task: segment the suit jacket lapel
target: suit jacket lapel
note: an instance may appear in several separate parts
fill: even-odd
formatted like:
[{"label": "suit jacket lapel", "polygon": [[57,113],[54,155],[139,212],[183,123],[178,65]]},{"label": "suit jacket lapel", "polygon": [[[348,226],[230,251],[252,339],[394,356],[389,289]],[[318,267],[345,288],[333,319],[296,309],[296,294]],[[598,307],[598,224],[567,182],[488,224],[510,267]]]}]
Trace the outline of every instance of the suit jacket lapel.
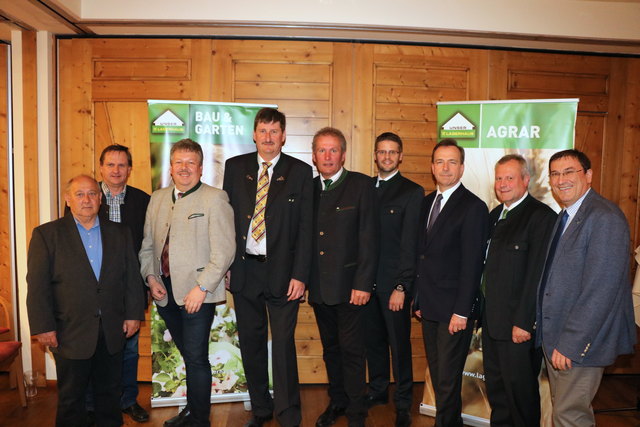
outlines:
[{"label": "suit jacket lapel", "polygon": [[[103,221],[101,218],[100,229],[101,233],[102,251],[102,258],[100,274],[100,278],[104,279],[107,272],[104,267],[115,265],[115,261],[111,259],[115,253],[113,241],[113,236],[116,230],[111,230],[113,224],[107,221]],[[120,248],[120,250],[125,250],[125,248]]]},{"label": "suit jacket lapel", "polygon": [[278,194],[282,189],[286,182],[287,177],[285,175],[288,170],[288,160],[285,154],[281,152],[280,158],[274,167],[273,173],[269,184],[269,188],[266,207],[266,210],[268,210],[273,200],[275,200]]},{"label": "suit jacket lapel", "polygon": [[248,198],[247,200],[251,201],[251,203],[255,204],[255,200],[257,188],[258,176],[258,172],[259,166],[257,162],[257,153],[252,153],[252,155],[246,157],[246,161],[244,170],[245,174],[244,176],[245,188],[247,192]]},{"label": "suit jacket lapel", "polygon": [[73,216],[70,211],[65,217],[66,218],[65,225],[68,230],[66,234],[69,238],[68,242],[70,251],[72,252],[74,259],[78,260],[78,268],[79,268],[85,271],[78,272],[83,276],[90,277],[97,283],[95,276],[79,233]]},{"label": "suit jacket lapel", "polygon": [[[434,240],[432,237],[436,236],[440,230],[446,222],[446,218],[451,215],[456,211],[457,207],[461,200],[464,192],[465,187],[461,184],[460,187],[453,192],[442,209],[440,213],[436,219],[431,229],[427,235],[427,246]],[[432,208],[429,206],[429,210]]]},{"label": "suit jacket lapel", "polygon": [[595,192],[591,189],[580,206],[580,207],[560,238],[558,245],[556,249],[556,253],[559,253],[567,242],[570,241],[572,236],[577,232],[590,209],[590,205],[594,196]]}]

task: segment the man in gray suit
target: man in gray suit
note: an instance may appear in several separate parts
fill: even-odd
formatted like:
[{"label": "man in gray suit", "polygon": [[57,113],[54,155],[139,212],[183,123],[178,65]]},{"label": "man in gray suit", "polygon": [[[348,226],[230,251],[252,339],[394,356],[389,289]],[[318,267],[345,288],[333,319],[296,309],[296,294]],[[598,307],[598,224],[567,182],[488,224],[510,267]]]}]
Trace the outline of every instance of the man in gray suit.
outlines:
[{"label": "man in gray suit", "polygon": [[203,153],[199,144],[188,138],[174,143],[170,155],[170,168],[174,186],[161,189],[153,193],[147,210],[142,247],[139,255],[142,275],[146,280],[158,310],[185,362],[187,389],[187,406],[179,415],[164,422],[164,426],[209,426],[210,402],[212,376],[208,356],[208,347],[210,331],[215,312],[215,304],[225,300],[224,277],[234,257],[235,251],[235,240],[233,212],[225,192],[201,183]]},{"label": "man in gray suit", "polygon": [[556,427],[575,425],[583,426],[596,425],[591,402],[598,389],[604,368],[615,361],[618,355],[632,352],[636,334],[634,325],[629,270],[629,228],[625,217],[617,206],[591,189],[592,175],[590,160],[585,154],[577,150],[566,150],[554,154],[550,160],[550,182],[554,195],[563,208],[556,223],[546,259],[545,268],[538,291],[536,344],[542,345],[550,381],[553,406],[553,422]]}]

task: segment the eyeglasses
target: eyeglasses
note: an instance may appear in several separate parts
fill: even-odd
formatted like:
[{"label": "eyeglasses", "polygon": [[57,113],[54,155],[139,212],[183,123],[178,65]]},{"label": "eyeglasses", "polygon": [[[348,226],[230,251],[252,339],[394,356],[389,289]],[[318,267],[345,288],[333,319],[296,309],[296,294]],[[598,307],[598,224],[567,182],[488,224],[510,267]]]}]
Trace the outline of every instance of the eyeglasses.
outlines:
[{"label": "eyeglasses", "polygon": [[377,150],[374,152],[378,155],[383,156],[387,155],[391,156],[395,156],[399,154],[400,152],[401,151],[393,150]]},{"label": "eyeglasses", "polygon": [[562,172],[559,172],[555,171],[550,173],[549,175],[550,179],[557,179],[561,177],[561,176],[565,178],[572,178],[575,174],[579,172],[584,171],[584,169],[580,169],[578,170],[566,170]]}]

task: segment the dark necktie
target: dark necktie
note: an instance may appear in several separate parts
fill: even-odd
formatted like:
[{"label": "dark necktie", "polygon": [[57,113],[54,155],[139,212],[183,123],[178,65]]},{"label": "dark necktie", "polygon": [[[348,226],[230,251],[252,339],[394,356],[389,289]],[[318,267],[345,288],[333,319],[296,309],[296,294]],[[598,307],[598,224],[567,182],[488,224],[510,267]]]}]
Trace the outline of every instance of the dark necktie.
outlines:
[{"label": "dark necktie", "polygon": [[[161,264],[162,272],[165,277],[170,277],[169,249],[170,233],[170,228],[168,229],[167,235],[161,254]],[[182,198],[185,194],[182,192],[178,192],[178,199]]]},{"label": "dark necktie", "polygon": [[330,187],[333,182],[333,180],[331,179],[325,179],[323,180],[324,186],[324,191],[330,190],[329,189]]},{"label": "dark necktie", "polygon": [[429,231],[435,222],[440,213],[441,208],[442,194],[438,194],[435,200],[431,214],[429,218],[427,229],[427,233]]},{"label": "dark necktie", "polygon": [[550,268],[552,264],[554,259],[557,246],[560,239],[562,235],[569,216],[565,209],[563,211],[560,222],[556,231],[549,249],[548,255],[546,261],[540,288],[540,294],[543,293],[546,286],[546,282],[548,278]]}]

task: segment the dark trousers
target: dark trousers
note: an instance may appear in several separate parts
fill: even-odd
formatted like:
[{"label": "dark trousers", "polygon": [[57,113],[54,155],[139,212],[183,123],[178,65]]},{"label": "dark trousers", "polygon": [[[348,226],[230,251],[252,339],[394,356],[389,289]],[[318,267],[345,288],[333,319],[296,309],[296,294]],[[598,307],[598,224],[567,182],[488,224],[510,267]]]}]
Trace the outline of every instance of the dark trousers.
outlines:
[{"label": "dark trousers", "polygon": [[[258,416],[267,417],[274,413],[281,426],[296,426],[301,424],[301,410],[295,341],[294,337],[300,301],[287,301],[287,296],[275,297],[269,294],[267,281],[269,261],[262,263],[252,259],[247,259],[247,281],[242,292],[233,294],[241,351],[253,413]],[[269,392],[268,363],[268,351],[267,347],[269,322],[271,326],[273,382],[273,400]]]},{"label": "dark trousers", "polygon": [[461,394],[462,375],[472,336],[473,326],[473,321],[468,320],[466,330],[450,335],[448,329],[450,323],[422,320],[423,335],[432,384],[435,393],[436,407],[436,427],[463,427]]},{"label": "dark trousers", "polygon": [[540,405],[538,377],[541,367],[543,354],[540,348],[536,349],[533,339],[523,343],[517,344],[510,340],[496,340],[491,337],[485,330],[482,337],[483,343],[483,356],[486,388],[491,409],[491,426],[517,427],[540,426]]},{"label": "dark trousers", "polygon": [[366,354],[369,376],[369,394],[376,396],[386,395],[390,381],[390,364],[389,349],[391,353],[391,359],[396,388],[393,398],[397,409],[406,410],[411,409],[413,380],[412,363],[412,352],[410,338],[410,302],[405,297],[405,303],[402,310],[398,311],[389,310],[390,293],[382,293],[374,292],[364,310],[366,329]]},{"label": "dark trousers", "polygon": [[[129,407],[136,403],[138,394],[138,384],[137,379],[139,352],[138,353],[139,331],[134,335],[127,339],[123,351],[122,378],[122,392],[120,400],[120,407],[124,409]],[[93,412],[95,407],[94,401],[95,401],[91,384],[89,384],[86,397],[86,409]]]},{"label": "dark trousers", "polygon": [[187,313],[183,306],[178,306],[174,299],[170,278],[162,278],[167,291],[168,303],[165,307],[157,306],[158,312],[163,319],[172,337],[184,360],[186,369],[187,397],[187,405],[191,413],[190,417],[191,425],[196,426],[209,426],[210,406],[212,379],[211,368],[208,357],[208,347],[211,328],[215,312],[215,303],[203,303],[199,311],[191,314]]},{"label": "dark trousers", "polygon": [[346,408],[346,414],[350,423],[362,423],[367,415],[367,409],[365,401],[366,392],[365,351],[363,320],[363,306],[357,306],[347,303],[337,305],[313,304],[315,314],[323,347],[323,354],[329,381],[328,393],[332,404],[336,406]]},{"label": "dark trousers", "polygon": [[121,387],[122,351],[110,355],[107,348],[101,324],[95,352],[91,358],[78,360],[64,358],[54,351],[53,355],[56,363],[58,398],[56,421],[56,427],[84,427],[87,422],[87,415],[85,407],[85,400],[88,384],[92,385],[96,401],[95,408],[95,417],[96,425],[100,427],[109,427],[120,426],[123,422],[119,404]]}]

